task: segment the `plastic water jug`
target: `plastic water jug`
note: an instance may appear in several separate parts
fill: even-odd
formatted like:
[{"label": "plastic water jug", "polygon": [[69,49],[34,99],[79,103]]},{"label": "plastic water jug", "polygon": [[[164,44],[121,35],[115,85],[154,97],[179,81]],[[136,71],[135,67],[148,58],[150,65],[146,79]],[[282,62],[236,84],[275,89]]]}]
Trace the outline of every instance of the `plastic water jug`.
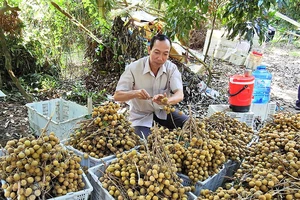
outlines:
[{"label": "plastic water jug", "polygon": [[254,82],[254,76],[253,76],[246,73],[243,75],[234,75],[230,77],[229,92],[229,100],[230,108],[231,108],[233,112],[248,112],[250,109],[253,94]]},{"label": "plastic water jug", "polygon": [[270,99],[270,93],[271,87],[272,75],[271,73],[267,71],[266,66],[262,65],[256,67],[256,69],[252,74],[255,78],[254,88],[253,93],[253,98],[252,103],[263,104],[268,103]]}]

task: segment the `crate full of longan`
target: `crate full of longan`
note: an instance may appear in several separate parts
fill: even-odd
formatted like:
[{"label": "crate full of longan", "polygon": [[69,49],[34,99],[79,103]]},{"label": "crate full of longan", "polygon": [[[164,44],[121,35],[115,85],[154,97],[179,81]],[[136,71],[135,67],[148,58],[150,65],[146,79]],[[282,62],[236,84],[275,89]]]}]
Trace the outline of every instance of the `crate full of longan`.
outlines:
[{"label": "crate full of longan", "polygon": [[57,138],[53,132],[46,136],[43,132],[38,138],[31,136],[21,138],[8,141],[3,150],[1,150],[0,163],[0,177],[2,185],[2,189],[4,189],[4,196],[8,199],[17,199],[21,200],[26,199],[30,200],[39,199],[52,199],[61,200],[70,199],[87,200],[93,189],[83,170],[80,168],[80,158],[60,145],[58,137]]},{"label": "crate full of longan", "polygon": [[221,186],[224,181],[228,168],[229,163],[231,163],[231,161],[227,161],[222,167],[219,172],[208,178],[204,181],[197,181],[196,184],[193,184],[193,181],[189,179],[189,177],[183,174],[178,173],[178,175],[183,181],[182,185],[183,184],[185,186],[192,186],[194,187],[193,194],[194,194],[199,197],[201,190],[206,189],[210,189],[208,190],[214,191],[219,187]]},{"label": "crate full of longan", "polygon": [[[190,192],[191,188],[183,186],[180,181],[173,181],[175,177],[171,177],[170,168],[156,164],[149,164],[142,159],[149,156],[148,155],[138,154],[133,151],[128,154],[124,154],[118,158],[110,161],[110,163],[103,164],[93,167],[88,170],[92,178],[91,182],[94,189],[92,193],[91,200],[102,199],[111,200],[116,199],[120,200],[125,199],[163,199],[161,200],[170,199],[192,200],[196,199],[196,196]],[[129,165],[130,161],[136,162],[136,165]],[[177,176],[178,180],[181,179]]]}]

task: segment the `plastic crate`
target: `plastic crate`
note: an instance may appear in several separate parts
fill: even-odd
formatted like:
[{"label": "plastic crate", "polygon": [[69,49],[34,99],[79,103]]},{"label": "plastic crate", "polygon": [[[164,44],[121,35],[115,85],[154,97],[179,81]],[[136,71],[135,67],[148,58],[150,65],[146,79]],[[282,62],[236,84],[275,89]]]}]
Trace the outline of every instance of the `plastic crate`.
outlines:
[{"label": "plastic crate", "polygon": [[7,97],[6,96],[0,89],[0,99],[3,98]]},{"label": "plastic crate", "polygon": [[80,151],[71,146],[64,144],[70,139],[66,139],[62,141],[61,140],[61,144],[65,147],[70,151],[73,151],[76,155],[80,157],[81,159],[80,165],[83,167],[91,168],[92,167],[100,164],[105,163],[116,158],[116,156],[114,155],[112,155],[97,159],[90,156],[86,159],[84,157],[85,152]]},{"label": "plastic crate", "polygon": [[[199,196],[200,196],[200,194],[201,190],[206,189],[210,189],[208,190],[215,191],[218,187],[222,186],[223,183],[225,179],[227,167],[226,169],[226,162],[222,167],[222,169],[216,174],[201,182],[199,180],[195,185],[195,190],[193,193],[194,195]],[[192,185],[192,181],[189,178],[189,177],[183,174],[179,174],[178,172],[178,176],[183,180],[183,183],[181,183],[185,186],[190,186]]]},{"label": "plastic crate", "polygon": [[[101,199],[106,200],[114,200],[114,199],[105,188],[103,188],[99,178],[103,176],[103,173],[101,172],[105,172],[105,168],[106,169],[104,164],[99,164],[101,165],[98,165],[88,169],[88,171],[91,177],[91,183],[94,189],[91,196],[91,200],[97,200]],[[188,197],[188,200],[194,200],[197,198],[193,193],[189,192],[187,193]],[[106,163],[107,166],[113,161],[116,159],[113,159]]]},{"label": "plastic crate", "polygon": [[229,63],[230,62],[236,65],[244,65],[245,61],[246,61],[247,55],[243,53],[239,52],[235,52],[237,53],[232,54],[229,59]]},{"label": "plastic crate", "polygon": [[258,117],[262,120],[266,120],[270,119],[270,117],[276,113],[276,103],[274,102],[269,102],[271,103],[263,104],[251,104],[251,106],[250,110],[254,113],[254,117]]},{"label": "plastic crate", "polygon": [[[93,188],[86,175],[83,173],[82,175],[84,183],[85,183],[85,188],[82,190],[76,192],[72,192],[68,193],[65,195],[58,197],[47,199],[50,200],[88,200],[91,193],[92,193],[93,189]],[[5,184],[5,181],[3,180],[1,180],[1,184]],[[7,198],[7,200],[11,200],[11,198]]]},{"label": "plastic crate", "polygon": [[72,130],[76,125],[80,121],[86,118],[88,111],[87,107],[78,104],[74,102],[63,100],[65,99],[54,99],[46,101],[29,103],[25,105],[28,109],[28,115],[30,126],[35,132],[36,135],[40,135],[43,129],[46,125],[52,115],[52,118],[47,128],[46,133],[53,132],[55,133],[57,137],[61,140],[67,138]]},{"label": "plastic crate", "polygon": [[232,118],[237,119],[238,121],[246,123],[248,127],[253,128],[254,118],[254,114],[252,111],[246,112],[233,112],[229,107],[229,105],[225,105],[222,104],[218,105],[209,105],[208,112],[207,116],[209,117],[215,113],[218,112],[223,112]]},{"label": "plastic crate", "polygon": [[[84,157],[85,152],[80,151],[69,145],[65,145],[66,143],[69,139],[66,139],[60,142],[62,146],[63,146],[70,151],[73,151],[77,156],[81,157],[81,160],[80,165],[85,167],[90,168],[103,163],[107,163],[107,162],[116,158],[116,155],[111,155],[101,158],[98,159],[90,156],[89,155],[87,159],[85,158]],[[125,151],[122,153],[128,152],[134,150],[138,150],[139,148],[139,146],[137,146],[127,151]]]},{"label": "plastic crate", "polygon": [[[230,179],[236,171],[238,168],[239,170],[240,164],[244,161],[229,160],[229,161],[225,163],[226,173],[224,182],[225,181],[230,180]],[[253,139],[247,144],[247,147],[251,147],[253,143],[258,141],[259,140],[259,136],[258,135],[254,135]]]}]

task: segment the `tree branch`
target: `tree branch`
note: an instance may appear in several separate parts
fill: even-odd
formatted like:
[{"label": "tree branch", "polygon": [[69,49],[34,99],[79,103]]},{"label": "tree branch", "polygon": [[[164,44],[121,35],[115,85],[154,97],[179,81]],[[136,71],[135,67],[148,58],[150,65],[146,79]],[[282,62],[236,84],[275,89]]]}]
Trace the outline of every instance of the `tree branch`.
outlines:
[{"label": "tree branch", "polygon": [[20,11],[20,8],[16,7],[13,7],[9,6],[6,0],[4,0],[3,5],[4,6],[0,7],[0,13],[2,16],[5,12],[10,11]]},{"label": "tree branch", "polygon": [[5,67],[8,72],[10,76],[10,77],[14,83],[26,100],[28,102],[32,102],[33,100],[32,96],[28,95],[20,83],[18,79],[15,75],[12,69],[11,58],[11,56],[6,43],[5,36],[4,32],[3,31],[1,27],[0,30],[0,47],[2,47],[2,51],[5,59]]},{"label": "tree branch", "polygon": [[64,10],[58,5],[52,1],[51,0],[51,4],[58,10],[63,14],[70,19],[71,23],[72,22],[78,27],[84,31],[93,39],[100,44],[104,45],[102,41],[97,38],[94,34],[85,27],[72,16]]}]

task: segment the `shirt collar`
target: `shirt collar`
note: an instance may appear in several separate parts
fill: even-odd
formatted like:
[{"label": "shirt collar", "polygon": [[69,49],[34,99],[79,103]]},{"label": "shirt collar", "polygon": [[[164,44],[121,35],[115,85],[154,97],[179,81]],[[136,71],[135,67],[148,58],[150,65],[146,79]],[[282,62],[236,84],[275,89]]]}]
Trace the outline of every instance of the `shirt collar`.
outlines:
[{"label": "shirt collar", "polygon": [[[149,63],[149,55],[146,60],[145,66],[143,72],[144,73],[142,74],[151,73],[151,71]],[[160,68],[158,73],[157,76],[159,76],[163,74],[163,73],[167,73],[166,67],[166,63],[164,63],[161,68]]]}]

